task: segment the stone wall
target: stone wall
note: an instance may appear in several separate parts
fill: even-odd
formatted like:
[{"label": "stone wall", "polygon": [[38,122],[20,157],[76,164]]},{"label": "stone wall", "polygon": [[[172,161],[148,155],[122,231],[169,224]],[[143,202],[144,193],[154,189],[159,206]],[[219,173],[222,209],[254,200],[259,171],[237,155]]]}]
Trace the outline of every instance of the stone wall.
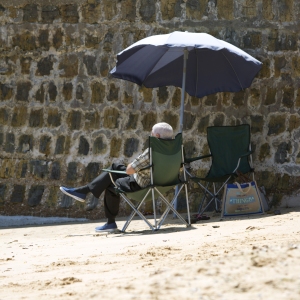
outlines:
[{"label": "stone wall", "polygon": [[[168,121],[175,130],[179,130],[180,89],[172,87],[149,89],[111,78],[108,71],[115,65],[116,54],[134,42],[149,35],[179,31],[205,32],[236,45],[263,62],[263,68],[249,89],[238,93],[220,93],[199,99],[187,95],[185,106],[184,141],[188,155],[206,154],[208,150],[205,134],[206,127],[210,125],[228,125],[246,123],[251,124],[254,159],[258,182],[266,188],[274,203],[280,203],[283,196],[296,195],[300,185],[299,175],[300,165],[299,139],[300,133],[300,59],[299,55],[300,1],[296,0],[102,0],[56,1],[0,0],[0,7],[0,198],[0,214],[28,214],[40,216],[56,215],[95,218],[103,217],[102,201],[90,196],[86,204],[75,203],[68,197],[62,195],[58,188],[61,184],[69,186],[82,185],[98,174],[101,168],[108,166],[113,161],[130,162],[144,147],[149,132],[156,121]],[[199,203],[200,193],[191,185],[191,206],[194,211]],[[204,174],[209,166],[209,162],[192,166],[198,174]],[[122,204],[121,215],[126,213],[126,208]]]}]

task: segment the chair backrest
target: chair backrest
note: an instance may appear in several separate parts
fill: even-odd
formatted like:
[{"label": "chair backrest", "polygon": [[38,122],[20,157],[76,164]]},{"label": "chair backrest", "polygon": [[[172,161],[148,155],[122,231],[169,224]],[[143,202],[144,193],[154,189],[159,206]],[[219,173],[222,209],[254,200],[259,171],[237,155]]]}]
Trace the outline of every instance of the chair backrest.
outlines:
[{"label": "chair backrest", "polygon": [[[207,178],[215,178],[224,176],[232,173],[236,167],[240,156],[247,153],[250,147],[250,126],[246,124],[235,126],[212,126],[207,128],[207,137],[208,143],[212,157],[212,164],[207,176]],[[242,158],[238,170],[243,173],[247,173],[252,170],[248,160],[248,156]]]},{"label": "chair backrest", "polygon": [[152,155],[152,160],[153,184],[160,186],[167,186],[176,185],[179,181],[179,177],[178,177],[182,162],[182,134],[180,133],[176,135],[175,139],[167,140],[149,136],[149,143]]}]

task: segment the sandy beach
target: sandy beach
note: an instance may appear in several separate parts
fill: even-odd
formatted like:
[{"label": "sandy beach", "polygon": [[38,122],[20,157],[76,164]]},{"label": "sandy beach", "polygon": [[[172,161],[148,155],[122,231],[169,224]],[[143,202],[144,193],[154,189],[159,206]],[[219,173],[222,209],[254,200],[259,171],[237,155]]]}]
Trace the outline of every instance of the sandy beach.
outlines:
[{"label": "sandy beach", "polygon": [[[179,299],[253,299],[300,299],[300,208],[282,209],[280,215],[270,214],[232,218],[220,219],[220,215],[212,215],[209,221],[200,221],[187,228],[171,218],[167,220],[167,224],[159,232],[151,232],[143,222],[137,219],[132,222],[127,233],[103,234],[95,234],[94,229],[101,221],[63,224],[41,225],[1,228],[0,233],[1,246],[0,263],[0,299]],[[123,224],[125,219],[117,219],[119,229]]]}]

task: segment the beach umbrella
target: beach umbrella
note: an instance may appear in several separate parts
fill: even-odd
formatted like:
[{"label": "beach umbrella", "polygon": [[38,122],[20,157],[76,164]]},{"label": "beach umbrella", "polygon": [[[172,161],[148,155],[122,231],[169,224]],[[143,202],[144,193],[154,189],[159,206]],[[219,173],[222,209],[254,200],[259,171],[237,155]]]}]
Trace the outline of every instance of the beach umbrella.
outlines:
[{"label": "beach umbrella", "polygon": [[180,32],[176,31],[169,34],[154,35],[143,39],[133,44],[124,50],[117,54],[117,61],[116,66],[109,72],[113,77],[133,82],[139,85],[143,85],[148,88],[167,86],[181,87],[180,128],[180,133],[183,128],[184,104],[185,92],[192,96],[200,98],[210,94],[221,92],[237,92],[250,86],[254,78],[261,68],[263,64],[253,57],[237,47],[227,42],[218,39],[208,34],[203,33]]}]

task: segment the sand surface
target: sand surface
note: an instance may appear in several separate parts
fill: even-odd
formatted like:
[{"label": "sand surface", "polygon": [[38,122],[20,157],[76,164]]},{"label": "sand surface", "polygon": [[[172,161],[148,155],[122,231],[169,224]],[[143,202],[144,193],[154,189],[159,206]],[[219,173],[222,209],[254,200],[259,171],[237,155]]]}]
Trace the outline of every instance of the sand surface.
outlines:
[{"label": "sand surface", "polygon": [[[211,220],[198,222],[187,228],[170,218],[165,226],[158,232],[151,232],[145,223],[137,219],[132,222],[127,233],[107,234],[95,234],[94,229],[100,222],[14,227],[0,229],[0,299],[153,299],[229,299],[268,299],[272,300],[293,299],[300,299],[300,208],[281,209],[281,215],[269,214],[220,220],[220,215],[212,215]],[[117,219],[120,229],[124,223],[123,219]]]}]

